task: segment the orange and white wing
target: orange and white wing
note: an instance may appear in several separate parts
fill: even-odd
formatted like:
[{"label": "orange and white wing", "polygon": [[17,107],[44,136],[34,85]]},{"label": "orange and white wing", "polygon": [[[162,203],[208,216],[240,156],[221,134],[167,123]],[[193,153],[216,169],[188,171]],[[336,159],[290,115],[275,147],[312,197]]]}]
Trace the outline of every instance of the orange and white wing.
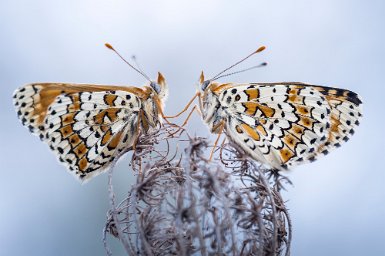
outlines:
[{"label": "orange and white wing", "polygon": [[26,127],[48,144],[51,149],[69,170],[73,174],[82,181],[86,180],[108,169],[115,160],[131,146],[138,135],[139,112],[141,107],[141,100],[136,91],[141,89],[133,87],[123,87],[125,92],[118,87],[70,84],[41,83],[43,84],[29,84],[17,90],[14,94],[14,102],[19,118]]},{"label": "orange and white wing", "polygon": [[332,149],[339,146],[342,142],[347,141],[354,132],[354,128],[358,125],[361,114],[361,101],[357,94],[346,90],[295,83],[278,83],[270,84],[254,84],[234,85],[223,90],[217,95],[221,105],[226,107],[227,117],[226,131],[230,138],[255,159],[279,169],[285,168],[309,161],[314,161],[320,154],[326,154]]},{"label": "orange and white wing", "polygon": [[356,93],[346,90],[328,87],[318,86],[313,87],[322,94],[326,99],[328,103],[331,107],[330,122],[330,128],[328,136],[327,142],[318,149],[318,153],[321,153],[325,155],[329,153],[331,149],[340,147],[342,143],[347,142],[355,132],[355,128],[360,124],[360,120],[362,117],[362,101],[360,97]]}]

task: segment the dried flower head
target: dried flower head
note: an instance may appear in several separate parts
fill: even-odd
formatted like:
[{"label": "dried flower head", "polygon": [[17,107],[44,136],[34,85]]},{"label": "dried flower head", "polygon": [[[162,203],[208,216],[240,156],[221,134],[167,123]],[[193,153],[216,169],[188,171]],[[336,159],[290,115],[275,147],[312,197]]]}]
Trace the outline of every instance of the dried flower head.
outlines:
[{"label": "dried flower head", "polygon": [[[208,144],[205,138],[189,138],[179,160],[176,153],[171,156],[170,150],[160,150],[162,142],[168,145],[175,140],[181,141],[181,138],[170,137],[167,129],[163,129],[141,140],[130,164],[137,175],[136,183],[131,186],[127,197],[116,207],[111,182],[110,186],[111,208],[108,213],[105,234],[110,234],[121,241],[128,255],[290,255],[291,226],[288,213],[280,194],[283,181],[289,181],[280,175],[263,169],[255,163],[249,160],[239,151],[226,144],[221,152],[221,161],[208,161],[204,156]],[[111,253],[105,239],[108,255]]]}]

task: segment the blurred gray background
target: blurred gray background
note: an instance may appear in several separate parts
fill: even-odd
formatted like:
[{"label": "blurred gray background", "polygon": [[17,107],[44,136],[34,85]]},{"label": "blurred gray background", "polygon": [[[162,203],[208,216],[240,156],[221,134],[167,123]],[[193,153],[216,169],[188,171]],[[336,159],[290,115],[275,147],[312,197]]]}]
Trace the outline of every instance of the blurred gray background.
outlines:
[{"label": "blurred gray background", "polygon": [[[104,255],[102,232],[108,206],[107,175],[102,175],[82,186],[58,163],[48,147],[33,136],[18,122],[11,100],[13,90],[27,83],[47,81],[131,85],[140,86],[146,81],[102,45],[106,42],[111,43],[125,56],[137,55],[142,66],[151,77],[155,78],[157,71],[162,71],[170,85],[170,95],[166,110],[169,115],[179,111],[195,92],[195,85],[201,70],[205,70],[207,76],[213,75],[262,45],[267,45],[267,50],[244,65],[249,66],[265,61],[269,62],[268,67],[233,76],[221,81],[250,82],[299,81],[351,89],[360,94],[364,102],[364,119],[352,139],[338,150],[314,163],[296,168],[288,174],[294,184],[284,195],[289,207],[294,227],[292,255],[385,255],[385,178],[383,161],[384,149],[384,106],[385,88],[383,83],[385,52],[385,5],[383,0],[358,1],[338,0],[308,1],[304,0],[278,1],[188,1],[166,0],[160,1],[82,0],[51,1],[47,0],[1,0],[0,5],[0,146],[0,255]],[[118,163],[115,179],[117,192],[124,194],[133,176],[128,170],[128,157]],[[196,115],[190,124],[190,129],[203,137],[209,132]],[[114,255],[121,255],[123,251],[119,243],[113,239],[109,239]]]}]

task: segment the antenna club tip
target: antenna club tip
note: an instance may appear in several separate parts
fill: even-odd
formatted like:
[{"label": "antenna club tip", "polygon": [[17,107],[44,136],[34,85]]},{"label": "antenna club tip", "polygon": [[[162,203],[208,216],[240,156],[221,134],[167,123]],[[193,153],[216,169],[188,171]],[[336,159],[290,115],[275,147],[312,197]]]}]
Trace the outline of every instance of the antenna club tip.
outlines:
[{"label": "antenna club tip", "polygon": [[264,46],[262,46],[258,48],[255,52],[256,53],[262,52],[262,51],[266,49],[266,47]]},{"label": "antenna club tip", "polygon": [[105,43],[105,46],[110,49],[113,50],[115,49],[108,43]]},{"label": "antenna club tip", "polygon": [[261,62],[261,66],[267,66],[269,64],[267,62],[263,62],[262,64]]}]

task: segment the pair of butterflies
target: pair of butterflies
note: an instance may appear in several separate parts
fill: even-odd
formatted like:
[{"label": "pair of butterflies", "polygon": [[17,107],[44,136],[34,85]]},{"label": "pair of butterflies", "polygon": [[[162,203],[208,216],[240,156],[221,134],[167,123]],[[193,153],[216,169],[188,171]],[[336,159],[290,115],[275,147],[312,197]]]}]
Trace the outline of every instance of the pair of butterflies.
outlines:
[{"label": "pair of butterflies", "polygon": [[[331,150],[338,147],[352,136],[361,116],[362,102],[357,94],[348,90],[293,82],[269,83],[247,83],[243,84],[227,83],[223,84],[213,81],[229,74],[221,75],[254,54],[264,50],[264,46],[209,80],[205,80],[203,71],[200,78],[200,90],[181,113],[187,110],[196,96],[199,100],[199,107],[204,121],[213,133],[220,134],[225,133],[229,139],[247,153],[251,158],[280,170],[299,164],[314,161],[319,155],[325,155]],[[31,133],[37,135],[45,142],[76,178],[85,181],[109,169],[118,158],[134,146],[139,136],[154,128],[166,118],[163,109],[168,93],[167,85],[162,74],[158,73],[157,81],[141,88],[132,87],[86,84],[44,83],[27,84],[14,92],[14,104],[19,118],[24,126],[28,127]],[[143,73],[126,61],[132,67],[147,78]],[[114,51],[125,61],[110,45],[105,45]]]}]

